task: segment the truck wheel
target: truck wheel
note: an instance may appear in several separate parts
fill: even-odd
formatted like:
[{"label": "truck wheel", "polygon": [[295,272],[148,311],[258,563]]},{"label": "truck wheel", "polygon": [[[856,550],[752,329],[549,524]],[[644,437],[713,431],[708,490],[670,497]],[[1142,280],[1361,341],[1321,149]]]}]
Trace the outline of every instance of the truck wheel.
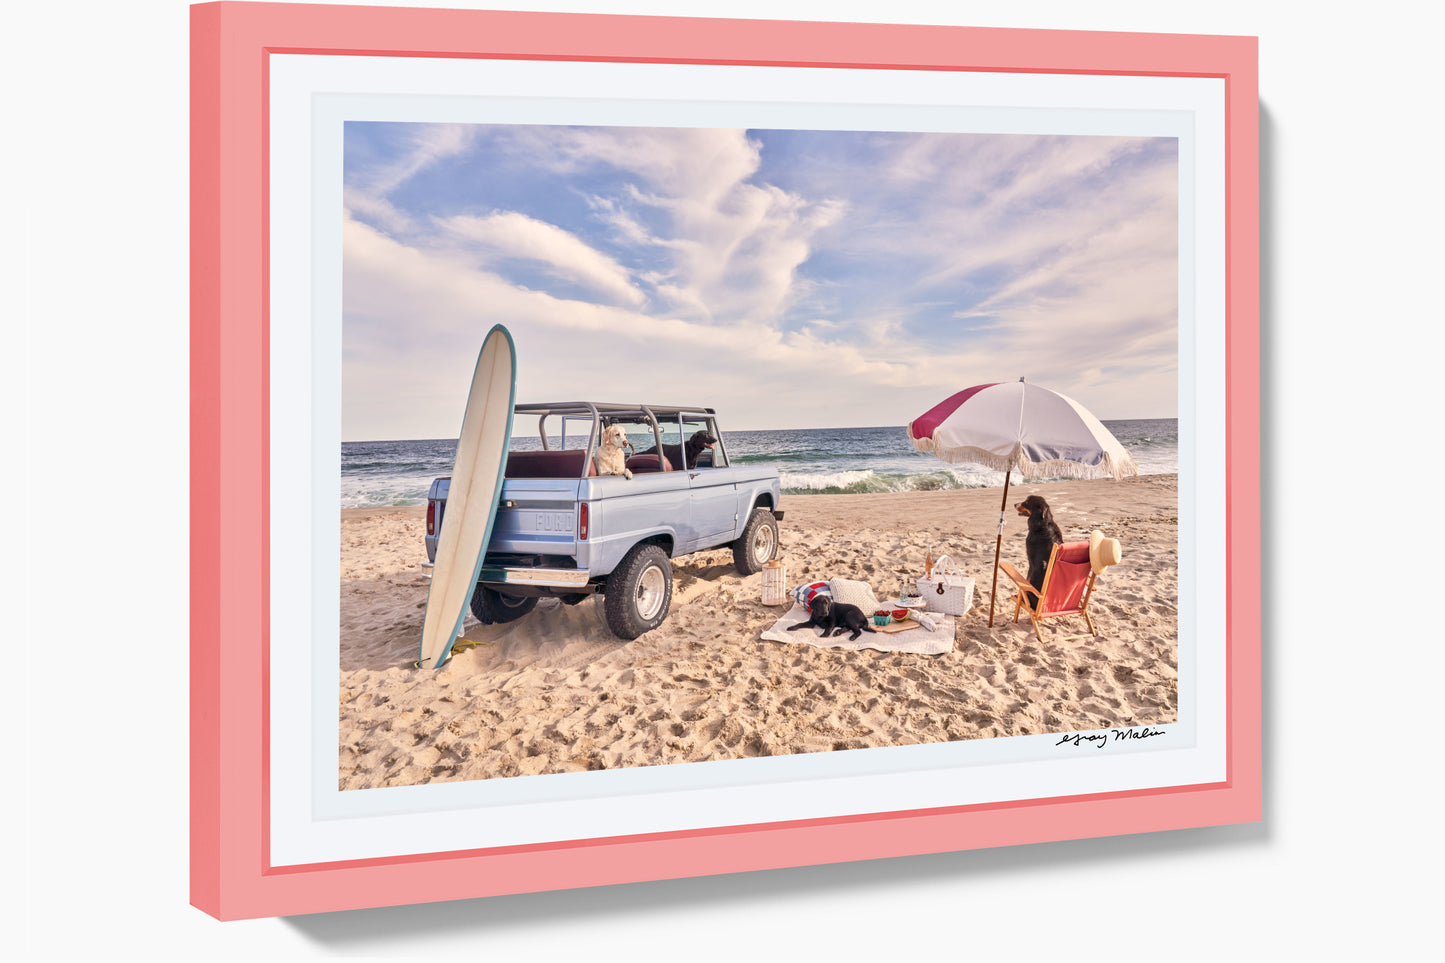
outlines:
[{"label": "truck wheel", "polygon": [[735,566],[740,575],[748,576],[761,570],[765,563],[776,557],[779,539],[777,522],[770,510],[759,508],[753,510],[741,536],[732,545]]},{"label": "truck wheel", "polygon": [[503,594],[478,583],[470,602],[470,608],[475,617],[484,624],[498,624],[507,623],[518,619],[532,611],[538,600],[536,596],[516,596]]},{"label": "truck wheel", "polygon": [[604,593],[604,609],[609,629],[619,638],[632,640],[661,624],[668,614],[672,591],[672,572],[668,555],[659,547],[652,544],[643,544],[634,547],[607,578]]}]

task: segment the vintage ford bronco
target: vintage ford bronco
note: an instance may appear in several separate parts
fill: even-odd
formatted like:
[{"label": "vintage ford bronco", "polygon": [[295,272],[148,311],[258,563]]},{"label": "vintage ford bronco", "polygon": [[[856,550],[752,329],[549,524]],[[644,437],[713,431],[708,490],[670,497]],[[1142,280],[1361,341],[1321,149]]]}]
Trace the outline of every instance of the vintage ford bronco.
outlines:
[{"label": "vintage ford bronco", "polygon": [[[472,613],[485,624],[509,622],[528,614],[542,597],[556,597],[571,605],[600,593],[609,629],[620,638],[633,639],[662,623],[669,611],[672,591],[671,558],[721,546],[731,546],[735,566],[742,575],[755,573],[777,554],[780,488],[777,470],[731,464],[712,408],[572,402],[515,406],[514,416],[537,416],[542,450],[520,450],[515,441],[508,457],[496,519],[471,604]],[[626,463],[632,477],[598,475],[594,456],[603,429],[615,424],[624,426],[633,453]],[[429,490],[425,542],[429,560],[434,560],[450,479],[437,478]],[[549,420],[556,418],[560,435],[549,435]]]}]

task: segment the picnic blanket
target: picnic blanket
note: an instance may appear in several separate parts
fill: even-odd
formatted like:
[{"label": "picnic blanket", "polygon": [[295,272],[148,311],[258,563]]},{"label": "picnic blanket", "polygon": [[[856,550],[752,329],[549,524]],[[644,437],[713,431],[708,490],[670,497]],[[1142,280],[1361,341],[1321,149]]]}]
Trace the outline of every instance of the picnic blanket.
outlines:
[{"label": "picnic blanket", "polygon": [[789,627],[807,620],[808,613],[801,604],[795,603],[790,611],[761,635],[764,640],[787,643],[804,643],[819,647],[851,650],[874,649],[879,651],[934,655],[951,651],[954,643],[956,618],[951,616],[940,616],[939,628],[931,632],[922,627],[892,634],[864,632],[857,640],[850,641],[849,632],[837,637],[823,638],[816,627],[789,632]]}]

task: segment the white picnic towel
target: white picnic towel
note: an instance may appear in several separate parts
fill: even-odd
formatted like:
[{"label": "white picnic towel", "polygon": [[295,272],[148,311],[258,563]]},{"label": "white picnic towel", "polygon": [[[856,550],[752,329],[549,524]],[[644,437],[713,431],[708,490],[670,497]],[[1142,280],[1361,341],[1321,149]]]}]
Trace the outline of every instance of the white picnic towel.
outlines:
[{"label": "white picnic towel", "polygon": [[857,650],[869,648],[881,651],[929,655],[941,654],[952,650],[955,636],[955,618],[951,616],[939,616],[939,627],[931,632],[922,627],[892,634],[864,632],[856,641],[850,641],[850,633],[828,638],[821,637],[819,630],[813,627],[788,632],[789,627],[807,620],[809,612],[796,602],[787,614],[760,636],[765,640],[787,643],[805,643],[818,647]]}]

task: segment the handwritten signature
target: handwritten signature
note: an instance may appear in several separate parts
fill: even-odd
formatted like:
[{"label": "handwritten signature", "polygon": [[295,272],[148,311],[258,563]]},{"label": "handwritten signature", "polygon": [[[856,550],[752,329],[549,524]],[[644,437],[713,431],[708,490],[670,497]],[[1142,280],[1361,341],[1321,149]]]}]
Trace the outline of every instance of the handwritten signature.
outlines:
[{"label": "handwritten signature", "polygon": [[1076,748],[1087,744],[1101,749],[1112,742],[1146,739],[1165,735],[1167,730],[1147,726],[1142,728],[1116,729],[1094,733],[1078,733],[1064,735],[1055,745],[1073,744]]}]

